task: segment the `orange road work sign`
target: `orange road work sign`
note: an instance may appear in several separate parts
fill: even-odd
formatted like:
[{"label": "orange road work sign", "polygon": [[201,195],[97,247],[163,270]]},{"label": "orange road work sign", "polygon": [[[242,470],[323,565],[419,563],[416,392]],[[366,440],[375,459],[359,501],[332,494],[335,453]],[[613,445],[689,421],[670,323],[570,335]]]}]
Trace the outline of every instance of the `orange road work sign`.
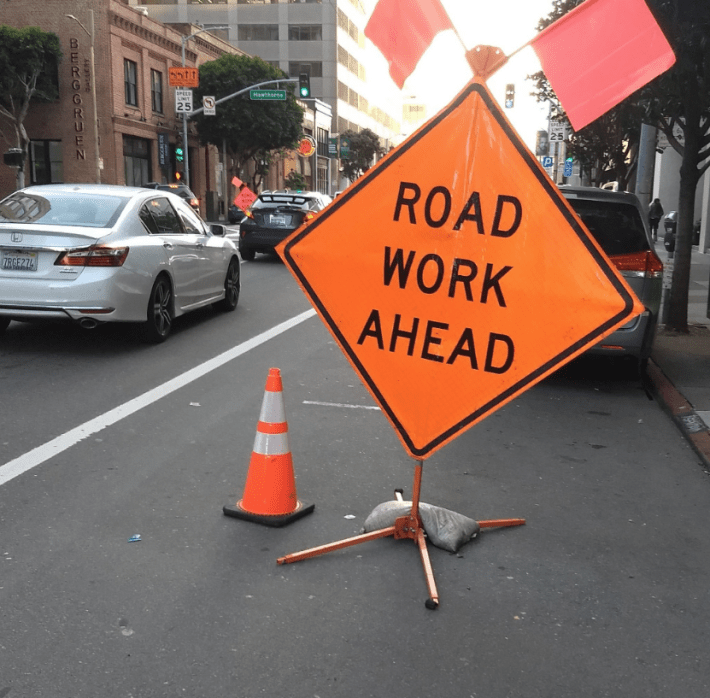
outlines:
[{"label": "orange road work sign", "polygon": [[190,67],[169,67],[168,74],[169,86],[192,88],[199,86],[199,72],[198,68]]},{"label": "orange road work sign", "polygon": [[473,81],[449,105],[379,163],[311,221],[286,239],[277,249],[355,369],[381,407],[410,455],[424,458],[644,310],[638,300],[501,112],[483,82]]}]

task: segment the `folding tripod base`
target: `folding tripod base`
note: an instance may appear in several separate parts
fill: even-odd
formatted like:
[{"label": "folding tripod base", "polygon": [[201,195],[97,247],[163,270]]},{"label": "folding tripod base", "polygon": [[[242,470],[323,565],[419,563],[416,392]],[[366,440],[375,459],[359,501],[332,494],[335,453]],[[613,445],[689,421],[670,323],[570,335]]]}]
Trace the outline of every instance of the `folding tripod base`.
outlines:
[{"label": "folding tripod base", "polygon": [[[284,556],[277,559],[278,565],[296,562],[377,539],[392,536],[396,539],[413,539],[418,546],[426,581],[429,597],[424,603],[427,608],[433,610],[439,606],[439,597],[428,552],[425,533],[419,512],[419,497],[421,485],[422,461],[417,461],[414,477],[414,488],[411,513],[397,518],[392,526]],[[520,525],[525,524],[525,519],[502,519],[477,522],[481,528],[488,528]],[[402,490],[395,490],[396,499],[402,500]]]}]

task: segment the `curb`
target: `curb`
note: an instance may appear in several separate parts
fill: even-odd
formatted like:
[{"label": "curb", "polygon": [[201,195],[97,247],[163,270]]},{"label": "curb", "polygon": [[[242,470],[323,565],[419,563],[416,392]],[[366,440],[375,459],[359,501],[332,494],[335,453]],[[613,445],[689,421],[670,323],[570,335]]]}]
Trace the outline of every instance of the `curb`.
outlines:
[{"label": "curb", "polygon": [[667,377],[653,359],[649,359],[647,371],[654,393],[659,402],[670,415],[677,426],[701,459],[703,465],[706,470],[710,470],[710,430],[696,413],[693,407]]}]

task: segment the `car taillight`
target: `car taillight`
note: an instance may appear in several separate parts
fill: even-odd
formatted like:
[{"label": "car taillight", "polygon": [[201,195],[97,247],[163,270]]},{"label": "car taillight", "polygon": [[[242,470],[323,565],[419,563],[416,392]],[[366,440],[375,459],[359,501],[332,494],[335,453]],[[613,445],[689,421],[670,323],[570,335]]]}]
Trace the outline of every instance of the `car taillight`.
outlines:
[{"label": "car taillight", "polygon": [[315,216],[316,215],[312,212],[307,212],[304,216],[303,221],[304,223],[314,218]]},{"label": "car taillight", "polygon": [[246,217],[251,218],[249,219],[255,220],[255,218],[251,210],[246,210],[244,213]]},{"label": "car taillight", "polygon": [[189,201],[190,205],[194,207],[199,207],[199,199],[195,198],[190,198]]},{"label": "car taillight", "polygon": [[630,272],[646,278],[660,278],[663,274],[663,263],[653,250],[629,254],[611,255],[610,259],[621,272]]},{"label": "car taillight", "polygon": [[55,265],[66,266],[116,267],[122,266],[126,259],[129,251],[128,247],[91,246],[65,252],[60,255],[55,262]]}]

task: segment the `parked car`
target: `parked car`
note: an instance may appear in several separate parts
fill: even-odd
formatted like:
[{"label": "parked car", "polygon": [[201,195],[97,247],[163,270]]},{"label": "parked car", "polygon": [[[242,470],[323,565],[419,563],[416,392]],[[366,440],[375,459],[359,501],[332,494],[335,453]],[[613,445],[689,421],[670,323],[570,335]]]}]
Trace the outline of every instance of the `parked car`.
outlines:
[{"label": "parked car", "polygon": [[224,225],[207,225],[180,197],[168,191],[107,185],[54,184],[28,187],[13,193],[0,202],[0,333],[14,320],[72,320],[88,330],[106,322],[141,322],[142,334],[151,342],[163,342],[169,335],[175,318],[187,312],[211,304],[224,311],[233,311],[237,306],[241,286],[239,258],[236,245],[225,237]]},{"label": "parked car", "polygon": [[179,196],[188,202],[191,207],[201,216],[201,212],[199,200],[186,184],[176,183],[164,184],[152,182],[143,186],[163,191],[169,191]]},{"label": "parked car", "polygon": [[240,225],[239,251],[243,260],[252,261],[257,253],[273,253],[275,247],[303,223],[311,218],[328,204],[322,194],[314,192],[274,191],[261,193],[249,209]]},{"label": "parked car", "polygon": [[645,307],[645,312],[631,320],[591,349],[590,353],[631,356],[639,362],[640,367],[644,368],[651,351],[658,319],[662,290],[663,264],[655,253],[647,218],[636,195],[625,192],[617,192],[595,188],[562,186],[561,191],[570,204]]},{"label": "parked car", "polygon": [[[675,249],[677,222],[677,211],[673,210],[666,215],[663,222],[665,232],[663,241],[665,249],[670,253],[673,253]],[[696,221],[693,230],[693,245],[699,245],[700,231],[700,221]]]},{"label": "parked car", "polygon": [[228,222],[233,225],[239,224],[243,219],[245,215],[244,211],[237,207],[236,205],[232,204],[228,210]]}]

